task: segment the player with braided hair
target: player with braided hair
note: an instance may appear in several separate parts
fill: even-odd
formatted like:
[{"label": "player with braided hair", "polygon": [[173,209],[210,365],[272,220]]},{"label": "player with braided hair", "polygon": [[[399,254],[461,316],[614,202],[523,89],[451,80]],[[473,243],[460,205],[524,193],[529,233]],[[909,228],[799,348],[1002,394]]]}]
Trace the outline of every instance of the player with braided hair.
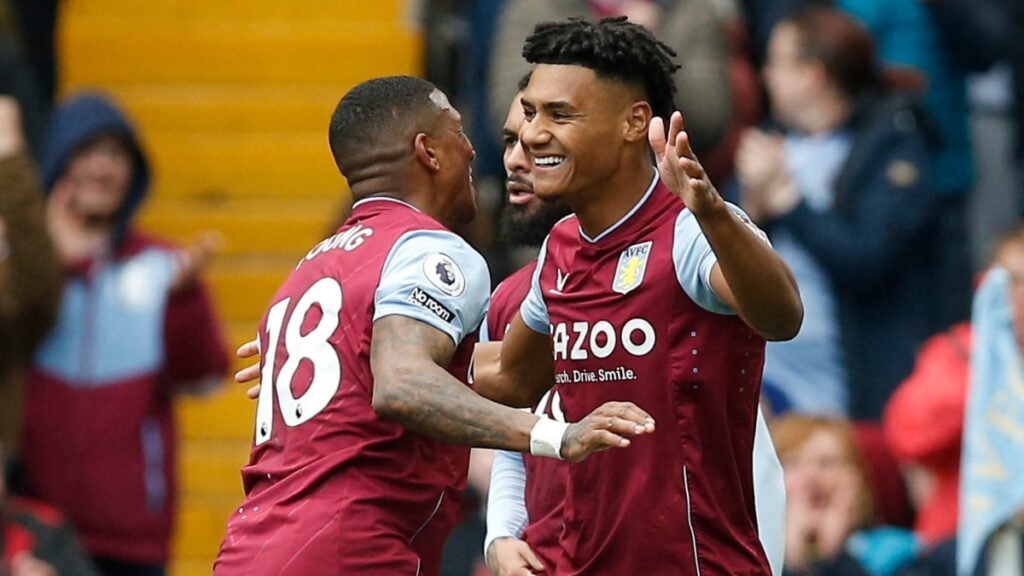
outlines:
[{"label": "player with braided hair", "polygon": [[554,574],[634,574],[641,565],[645,574],[771,574],[771,565],[761,541],[754,499],[783,502],[779,476],[767,483],[754,482],[754,446],[764,341],[793,338],[802,322],[802,305],[793,276],[762,234],[739,209],[723,202],[693,153],[679,113],[672,114],[672,52],[645,30],[620,18],[591,23],[578,20],[540,25],[527,41],[522,55],[536,66],[521,99],[525,120],[519,139],[531,159],[535,195],[565,204],[576,213],[555,226],[542,247],[530,291],[501,344],[477,346],[475,377],[477,392],[511,405],[530,406],[557,381],[564,415],[570,421],[607,399],[629,400],[648,411],[659,424],[655,433],[634,440],[630,451],[605,451],[569,468],[560,556]]},{"label": "player with braided hair", "polygon": [[[570,18],[568,22],[539,24],[527,41],[522,54],[529,62],[554,65],[582,65],[595,71],[598,77],[614,79],[642,86],[654,115],[667,120],[675,109],[673,99],[677,90],[671,75],[680,67],[671,60],[678,55],[671,47],[655,38],[649,30],[629,22],[625,16],[605,18],[598,26],[582,18]],[[605,47],[615,47],[609,51]]]}]

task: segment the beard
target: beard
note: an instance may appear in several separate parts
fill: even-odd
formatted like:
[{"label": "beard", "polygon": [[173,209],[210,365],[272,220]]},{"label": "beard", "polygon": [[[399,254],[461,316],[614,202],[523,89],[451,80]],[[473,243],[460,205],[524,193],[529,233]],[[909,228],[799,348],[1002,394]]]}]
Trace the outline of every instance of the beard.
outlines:
[{"label": "beard", "polygon": [[506,204],[503,208],[499,220],[499,232],[502,243],[509,247],[517,247],[521,246],[539,248],[554,225],[561,219],[570,214],[570,210],[558,204],[543,202],[537,204],[519,205]]}]

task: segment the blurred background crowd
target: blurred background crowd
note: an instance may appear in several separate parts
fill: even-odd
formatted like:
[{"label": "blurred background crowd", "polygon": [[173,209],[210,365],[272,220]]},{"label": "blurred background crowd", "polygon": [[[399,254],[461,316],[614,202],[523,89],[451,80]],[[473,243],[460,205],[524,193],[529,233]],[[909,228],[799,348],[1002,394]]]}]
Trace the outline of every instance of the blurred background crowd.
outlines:
[{"label": "blurred background crowd", "polygon": [[[208,573],[228,515],[242,495],[238,472],[249,452],[253,406],[237,386],[221,386],[231,368],[230,348],[250,339],[266,303],[297,258],[341,221],[350,201],[325,144],[329,113],[345,90],[372,75],[421,74],[447,92],[462,113],[475,149],[480,216],[463,234],[487,256],[495,282],[535,255],[536,249],[503,243],[497,216],[504,202],[501,125],[527,64],[520,55],[522,42],[538,21],[623,15],[649,28],[678,54],[677,98],[693,143],[717,187],[764,228],[799,280],[807,314],[800,336],[768,347],[762,395],[788,486],[786,572],[796,575],[1024,574],[1024,171],[1024,3],[1017,0],[248,0],[0,0],[0,447],[7,469],[0,481],[0,575]],[[487,454],[476,454],[463,522],[448,544],[445,575],[486,575],[481,557]]]}]

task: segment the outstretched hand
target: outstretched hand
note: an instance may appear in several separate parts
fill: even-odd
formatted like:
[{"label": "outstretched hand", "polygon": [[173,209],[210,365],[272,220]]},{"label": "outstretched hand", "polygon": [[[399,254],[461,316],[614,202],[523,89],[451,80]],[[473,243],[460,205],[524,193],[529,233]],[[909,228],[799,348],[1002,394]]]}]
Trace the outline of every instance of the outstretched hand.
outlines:
[{"label": "outstretched hand", "polygon": [[682,114],[677,111],[671,116],[667,137],[663,120],[659,117],[653,117],[649,127],[649,140],[655,155],[657,165],[663,181],[670,190],[679,197],[694,214],[698,215],[722,201],[692,149],[687,132],[684,130]]},{"label": "outstretched hand", "polygon": [[216,232],[205,232],[194,241],[177,252],[176,256],[178,268],[175,277],[172,282],[171,289],[173,293],[190,287],[197,281],[200,274],[214,256],[220,251],[223,244],[223,238]]},{"label": "outstretched hand", "polygon": [[655,422],[651,416],[631,402],[607,402],[596,409],[580,421],[570,424],[562,441],[561,452],[563,459],[574,462],[581,461],[594,452],[612,448],[624,448],[630,445],[630,437],[654,432]]}]

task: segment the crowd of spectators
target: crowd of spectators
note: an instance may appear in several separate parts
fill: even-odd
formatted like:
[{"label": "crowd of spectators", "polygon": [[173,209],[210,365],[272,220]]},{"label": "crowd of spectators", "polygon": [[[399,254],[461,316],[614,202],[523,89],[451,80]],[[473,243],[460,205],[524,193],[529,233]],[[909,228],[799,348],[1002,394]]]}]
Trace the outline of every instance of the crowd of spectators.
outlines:
[{"label": "crowd of spectators", "polygon": [[[788,574],[881,575],[968,574],[1021,573],[1024,495],[1012,489],[1012,462],[1023,461],[1021,362],[1024,338],[1024,99],[1024,4],[1016,0],[466,0],[422,3],[464,26],[444,29],[454,58],[430,62],[426,70],[443,75],[470,125],[486,206],[500,207],[500,123],[528,65],[520,54],[524,39],[539,21],[624,15],[648,27],[677,53],[677,106],[714,183],[763,227],[798,279],[807,314],[799,337],[767,347],[763,394],[788,493],[786,568]],[[211,250],[205,243],[180,249],[138,233],[131,221],[149,188],[149,169],[141,136],[111,98],[79,93],[54,105],[56,75],[53,42],[58,2],[0,2],[0,427],[6,462],[21,462],[0,481],[0,574],[162,574],[167,560],[175,498],[173,401],[176,394],[201,392],[220,382],[228,366],[221,329],[200,276]],[[445,564],[450,575],[480,570],[478,507],[471,506]],[[467,232],[493,256],[508,256],[486,224]],[[471,498],[487,491],[484,471]],[[495,274],[515,268],[498,261]]]}]

